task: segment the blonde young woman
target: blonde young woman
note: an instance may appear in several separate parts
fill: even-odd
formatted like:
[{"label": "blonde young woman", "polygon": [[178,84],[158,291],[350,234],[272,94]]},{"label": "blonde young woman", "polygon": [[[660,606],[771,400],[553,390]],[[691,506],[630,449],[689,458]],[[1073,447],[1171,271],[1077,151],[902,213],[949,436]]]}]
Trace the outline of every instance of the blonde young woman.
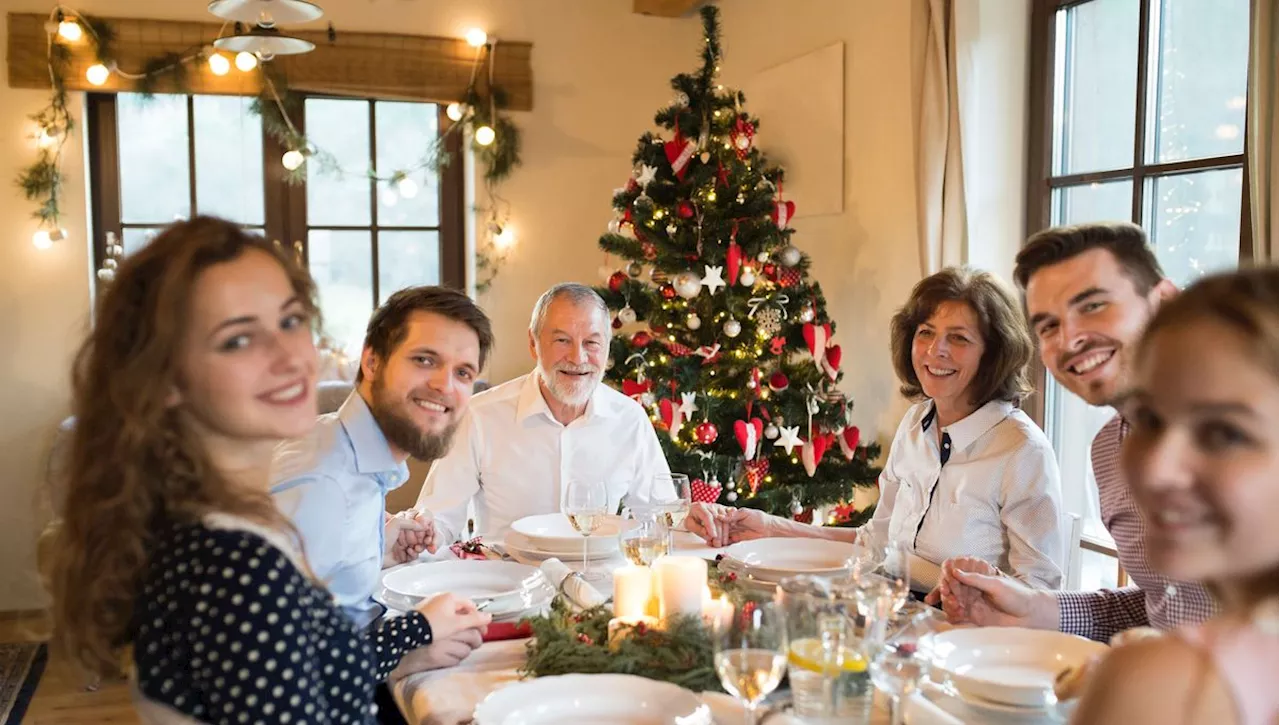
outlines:
[{"label": "blonde young woman", "polygon": [[1205,582],[1223,605],[1223,613],[1203,625],[1183,628],[1165,637],[1143,640],[1114,649],[1095,672],[1075,718],[1080,723],[1263,725],[1277,722],[1280,706],[1276,683],[1280,673],[1280,647],[1277,591],[1280,587],[1280,399],[1277,384],[1278,357],[1277,309],[1280,304],[1280,276],[1274,266],[1215,277],[1199,282],[1160,310],[1145,333],[1135,365],[1136,385],[1125,406],[1132,429],[1124,450],[1126,474],[1147,522],[1148,551],[1156,568],[1173,579]]},{"label": "blonde young woman", "polygon": [[147,723],[366,723],[374,721],[373,690],[408,651],[489,621],[467,602],[444,596],[403,617],[369,630],[359,631],[311,577],[295,534],[268,496],[269,468],[276,443],[308,432],[316,418],[315,288],[305,273],[268,243],[223,220],[198,218],[174,225],[124,262],[99,304],[93,330],[77,357],[73,376],[76,423],[69,465],[65,523],[51,551],[56,645],[87,672],[116,674],[128,656],[139,712]]}]

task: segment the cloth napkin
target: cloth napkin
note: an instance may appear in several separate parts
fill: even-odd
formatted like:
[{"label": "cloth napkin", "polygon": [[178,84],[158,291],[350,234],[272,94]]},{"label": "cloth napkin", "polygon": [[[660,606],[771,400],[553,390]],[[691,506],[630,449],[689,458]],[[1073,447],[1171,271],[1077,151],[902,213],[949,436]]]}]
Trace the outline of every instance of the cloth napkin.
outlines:
[{"label": "cloth napkin", "polygon": [[906,725],[963,725],[963,721],[944,710],[919,692],[918,692],[903,700],[903,718]]},{"label": "cloth napkin", "polygon": [[539,567],[550,583],[569,600],[571,604],[580,609],[587,609],[604,604],[608,599],[575,572],[557,558],[548,558]]}]

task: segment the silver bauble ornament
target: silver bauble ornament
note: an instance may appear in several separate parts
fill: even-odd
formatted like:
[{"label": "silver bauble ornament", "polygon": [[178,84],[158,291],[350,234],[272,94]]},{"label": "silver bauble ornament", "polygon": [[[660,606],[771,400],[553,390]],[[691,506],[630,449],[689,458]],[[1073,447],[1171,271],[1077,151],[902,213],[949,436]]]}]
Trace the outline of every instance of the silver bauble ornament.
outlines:
[{"label": "silver bauble ornament", "polygon": [[743,135],[736,136],[735,145],[739,150],[745,150],[751,145],[751,140],[747,136]]},{"label": "silver bauble ornament", "polygon": [[668,274],[664,271],[655,267],[650,271],[650,278],[653,283],[660,286],[664,284],[668,281]]},{"label": "silver bauble ornament", "polygon": [[670,224],[665,228],[669,236],[673,236],[678,232],[678,228],[675,224]]},{"label": "silver bauble ornament", "polygon": [[628,275],[633,278],[639,278],[643,272],[643,268],[641,264],[637,262],[630,262],[626,269]]},{"label": "silver bauble ornament", "polygon": [[799,319],[804,323],[808,323],[813,322],[816,313],[814,309],[811,305],[807,305],[799,312]]},{"label": "silver bauble ornament", "polygon": [[770,440],[776,439],[780,434],[778,426],[771,422],[765,427],[764,432],[765,437]]},{"label": "silver bauble ornament", "polygon": [[699,316],[695,313],[690,313],[686,318],[685,322],[686,326],[689,330],[698,330],[701,326],[702,322]]},{"label": "silver bauble ornament", "polygon": [[692,299],[698,296],[702,288],[701,279],[697,274],[689,271],[685,271],[676,275],[672,283],[677,293],[685,299]]},{"label": "silver bauble ornament", "polygon": [[607,226],[608,232],[612,234],[616,234],[620,233],[621,229],[621,220],[616,218],[609,221]]},{"label": "silver bauble ornament", "polygon": [[739,279],[741,286],[750,288],[754,286],[756,282],[756,277],[754,271],[749,267],[745,267],[740,273]]},{"label": "silver bauble ornament", "polygon": [[637,318],[636,311],[628,305],[620,310],[618,314],[618,318],[625,326],[636,322]]},{"label": "silver bauble ornament", "polygon": [[738,494],[734,491],[730,490],[726,495],[726,500],[731,503],[735,502],[738,498]]},{"label": "silver bauble ornament", "polygon": [[723,324],[723,331],[725,335],[731,338],[735,338],[742,332],[741,324],[735,319],[731,318]]},{"label": "silver bauble ornament", "polygon": [[115,273],[114,270],[104,268],[97,271],[97,276],[100,281],[109,282],[114,280]]},{"label": "silver bauble ornament", "polygon": [[803,513],[804,509],[800,501],[798,500],[793,500],[790,510],[792,514],[797,516]]},{"label": "silver bauble ornament", "polygon": [[787,245],[778,251],[778,259],[781,264],[788,267],[793,267],[800,263],[802,256],[800,250],[793,245]]}]

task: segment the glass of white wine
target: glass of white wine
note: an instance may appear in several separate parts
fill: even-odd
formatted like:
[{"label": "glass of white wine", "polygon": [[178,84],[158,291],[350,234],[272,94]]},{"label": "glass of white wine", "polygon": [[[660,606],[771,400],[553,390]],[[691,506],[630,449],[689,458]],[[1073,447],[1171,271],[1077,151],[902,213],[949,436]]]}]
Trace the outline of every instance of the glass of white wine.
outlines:
[{"label": "glass of white wine", "polygon": [[582,576],[586,577],[588,573],[588,538],[603,522],[608,512],[608,493],[604,480],[576,479],[569,482],[566,491],[563,510],[575,530],[583,536]]},{"label": "glass of white wine", "polygon": [[656,507],[642,503],[632,503],[625,507],[622,514],[623,522],[619,536],[620,545],[624,555],[631,563],[640,566],[649,566],[658,558],[668,553],[669,542],[668,537],[667,514]]},{"label": "glass of white wine", "polygon": [[665,514],[668,537],[667,546],[669,551],[674,549],[673,532],[682,526],[690,511],[692,502],[692,491],[689,475],[680,473],[670,473],[668,474],[658,474],[653,477],[650,494],[650,502]]},{"label": "glass of white wine", "polygon": [[787,639],[782,610],[770,602],[748,602],[736,607],[732,617],[718,618],[713,622],[712,638],[716,670],[722,685],[745,706],[745,725],[756,725],[758,705],[779,686],[786,667]]}]

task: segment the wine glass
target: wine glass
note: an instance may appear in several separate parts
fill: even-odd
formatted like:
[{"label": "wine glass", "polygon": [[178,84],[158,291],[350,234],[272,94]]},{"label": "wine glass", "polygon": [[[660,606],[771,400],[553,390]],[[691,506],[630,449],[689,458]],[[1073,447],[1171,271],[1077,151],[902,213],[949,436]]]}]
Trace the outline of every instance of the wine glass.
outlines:
[{"label": "wine glass", "polygon": [[653,477],[650,493],[650,503],[658,507],[665,515],[668,532],[667,547],[669,551],[674,550],[674,531],[682,525],[691,508],[692,500],[691,484],[688,474],[670,473],[668,474],[658,474]]},{"label": "wine glass", "polygon": [[869,667],[873,684],[891,698],[891,725],[903,725],[901,700],[915,692],[927,674],[927,663],[932,640],[930,636],[935,628],[936,620],[930,611],[922,611],[908,618],[904,625],[884,642],[873,654]]},{"label": "wine glass", "polygon": [[654,506],[638,502],[630,502],[623,510],[622,516],[623,520],[619,540],[623,554],[633,564],[639,566],[649,566],[658,558],[668,553],[669,545],[667,514]]},{"label": "wine glass", "polygon": [[760,603],[748,601],[735,608],[731,617],[716,618],[713,623],[712,640],[716,670],[723,687],[745,705],[745,725],[755,725],[757,718],[757,708],[761,701],[778,687],[786,666],[787,641],[782,610],[770,602]]},{"label": "wine glass", "polygon": [[588,539],[593,531],[600,526],[608,512],[608,493],[604,480],[578,479],[569,481],[565,496],[564,511],[574,529],[583,536],[582,575],[586,576],[588,572]]},{"label": "wine glass", "polygon": [[880,544],[861,534],[855,542],[855,551],[850,560],[850,576],[854,597],[859,613],[866,620],[866,637],[872,646],[877,646],[884,641],[885,632],[890,620],[903,607],[909,595],[910,579],[910,552],[905,546],[896,541]]}]

